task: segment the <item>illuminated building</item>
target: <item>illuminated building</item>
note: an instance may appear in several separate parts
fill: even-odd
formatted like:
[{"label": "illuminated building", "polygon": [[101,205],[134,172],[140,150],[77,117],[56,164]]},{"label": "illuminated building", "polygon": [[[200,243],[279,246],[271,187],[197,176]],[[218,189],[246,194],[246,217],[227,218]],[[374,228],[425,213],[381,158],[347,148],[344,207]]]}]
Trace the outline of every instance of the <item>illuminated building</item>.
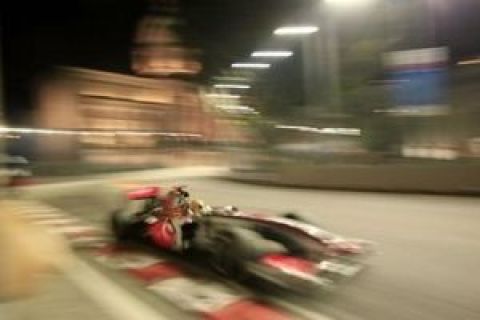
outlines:
[{"label": "illuminated building", "polygon": [[[152,79],[86,69],[74,68],[61,68],[57,77],[43,84],[39,97],[39,112],[37,118],[40,127],[49,128],[97,130],[137,130],[171,132],[178,132],[199,134],[208,139],[212,137],[206,129],[212,120],[210,115],[203,110],[197,87],[186,82],[173,79]],[[84,143],[111,146],[152,147],[156,142],[152,139],[143,139],[139,141],[120,141],[103,137],[85,137],[80,140]]]},{"label": "illuminated building", "polygon": [[[57,73],[41,85],[38,91],[37,101],[38,111],[36,116],[37,126],[41,128],[116,131],[143,131],[192,134],[198,136],[203,141],[218,141],[226,137],[230,140],[240,138],[230,123],[220,119],[213,113],[207,111],[201,97],[199,86],[187,80],[189,76],[197,74],[201,69],[200,63],[195,60],[195,50],[184,47],[171,28],[177,22],[173,16],[175,12],[175,3],[171,1],[153,1],[148,14],[139,22],[132,52],[132,70],[137,75],[127,75],[88,69],[67,67],[59,68]],[[81,135],[41,137],[40,150],[43,155],[51,157],[77,158],[79,154],[99,152],[103,149],[114,150],[146,148],[154,149],[163,143],[158,136],[138,135]]]}]

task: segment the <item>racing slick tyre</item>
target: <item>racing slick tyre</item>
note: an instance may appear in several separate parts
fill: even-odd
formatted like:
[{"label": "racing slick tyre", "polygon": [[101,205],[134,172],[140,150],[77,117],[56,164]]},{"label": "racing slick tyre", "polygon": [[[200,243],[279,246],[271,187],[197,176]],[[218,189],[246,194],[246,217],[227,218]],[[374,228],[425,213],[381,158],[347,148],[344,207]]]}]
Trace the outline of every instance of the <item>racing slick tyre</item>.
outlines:
[{"label": "racing slick tyre", "polygon": [[110,221],[111,225],[111,229],[113,233],[115,239],[119,242],[125,242],[129,240],[130,240],[131,236],[130,231],[130,226],[131,222],[126,217],[122,215],[122,210],[115,210],[111,215],[111,219]]},{"label": "racing slick tyre", "polygon": [[215,271],[224,276],[232,276],[236,278],[244,278],[245,272],[242,259],[239,253],[241,245],[238,239],[232,233],[225,233],[215,237],[215,246],[210,255],[209,263]]},{"label": "racing slick tyre", "polygon": [[213,251],[210,259],[210,263],[214,270],[223,275],[233,277],[238,280],[244,280],[248,278],[248,273],[246,269],[246,263],[250,261],[255,261],[266,253],[275,253],[286,252],[286,249],[280,244],[276,242],[264,239],[262,236],[255,232],[250,230],[238,228],[226,231],[219,234],[215,237],[216,246]]}]

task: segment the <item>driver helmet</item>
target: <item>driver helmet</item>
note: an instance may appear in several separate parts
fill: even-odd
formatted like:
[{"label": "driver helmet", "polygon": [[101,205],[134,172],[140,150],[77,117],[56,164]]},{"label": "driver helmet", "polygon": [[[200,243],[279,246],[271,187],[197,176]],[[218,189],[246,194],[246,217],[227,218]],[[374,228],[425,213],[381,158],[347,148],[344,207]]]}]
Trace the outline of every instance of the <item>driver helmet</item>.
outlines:
[{"label": "driver helmet", "polygon": [[211,208],[205,204],[202,200],[194,199],[190,202],[190,210],[192,211],[194,215],[198,216],[208,214],[211,212]]},{"label": "driver helmet", "polygon": [[189,194],[188,192],[184,190],[184,187],[176,187],[169,192],[169,195],[173,202],[174,203],[172,203],[174,207],[180,207],[184,206],[189,203],[188,202]]}]

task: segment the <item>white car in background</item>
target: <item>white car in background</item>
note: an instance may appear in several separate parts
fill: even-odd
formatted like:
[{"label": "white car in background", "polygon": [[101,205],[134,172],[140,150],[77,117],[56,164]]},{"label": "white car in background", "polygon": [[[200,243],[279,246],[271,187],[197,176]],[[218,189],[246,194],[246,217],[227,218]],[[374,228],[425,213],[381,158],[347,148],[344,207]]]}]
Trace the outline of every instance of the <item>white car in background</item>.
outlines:
[{"label": "white car in background", "polygon": [[15,156],[5,155],[2,157],[0,157],[0,177],[3,185],[12,186],[20,186],[30,184],[31,182],[32,173],[30,169],[30,162],[25,158],[21,156]]}]

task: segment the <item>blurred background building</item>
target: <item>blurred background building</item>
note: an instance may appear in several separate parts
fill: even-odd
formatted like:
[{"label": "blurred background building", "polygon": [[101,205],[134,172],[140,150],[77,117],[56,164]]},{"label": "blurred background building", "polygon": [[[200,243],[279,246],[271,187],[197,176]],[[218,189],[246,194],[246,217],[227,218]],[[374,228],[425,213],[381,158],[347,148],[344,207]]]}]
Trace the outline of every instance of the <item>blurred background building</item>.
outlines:
[{"label": "blurred background building", "polygon": [[[479,156],[479,110],[478,106],[479,54],[476,31],[478,22],[473,13],[480,5],[473,0],[463,0],[453,4],[446,1],[412,0],[360,0],[356,1],[266,0],[256,3],[232,1],[219,1],[127,0],[113,9],[111,0],[93,4],[85,0],[69,15],[64,7],[58,7],[58,20],[27,18],[34,23],[28,26],[14,19],[6,19],[8,39],[6,49],[7,101],[10,126],[35,129],[31,131],[9,133],[10,152],[33,158],[24,151],[34,145],[43,159],[71,159],[75,160],[140,162],[150,158],[153,164],[163,155],[179,151],[232,150],[240,155],[232,145],[253,146],[241,154],[247,166],[255,167],[259,157],[267,170],[279,162],[300,167],[306,160],[315,165],[346,163],[461,163],[465,160],[474,162]],[[36,6],[44,15],[57,8],[54,2]],[[32,45],[31,37],[43,46]],[[27,94],[31,87],[36,91],[35,95]],[[20,7],[16,15],[24,17]],[[26,55],[31,49],[33,60]],[[98,38],[90,35],[98,31]]]},{"label": "blurred background building", "polygon": [[212,111],[202,93],[202,88],[191,79],[202,69],[196,57],[198,51],[186,47],[181,41],[174,28],[180,22],[176,16],[176,1],[155,1],[151,2],[148,12],[138,23],[132,50],[132,70],[137,75],[129,75],[82,68],[66,67],[59,68],[38,86],[35,117],[35,127],[51,129],[62,129],[77,130],[78,134],[63,135],[53,134],[38,138],[40,157],[45,158],[76,159],[81,154],[87,159],[96,158],[95,154],[108,152],[111,158],[115,157],[114,150],[148,149],[152,152],[163,147],[166,141],[187,141],[191,143],[245,142],[249,139],[247,133],[236,127],[234,123]]}]

